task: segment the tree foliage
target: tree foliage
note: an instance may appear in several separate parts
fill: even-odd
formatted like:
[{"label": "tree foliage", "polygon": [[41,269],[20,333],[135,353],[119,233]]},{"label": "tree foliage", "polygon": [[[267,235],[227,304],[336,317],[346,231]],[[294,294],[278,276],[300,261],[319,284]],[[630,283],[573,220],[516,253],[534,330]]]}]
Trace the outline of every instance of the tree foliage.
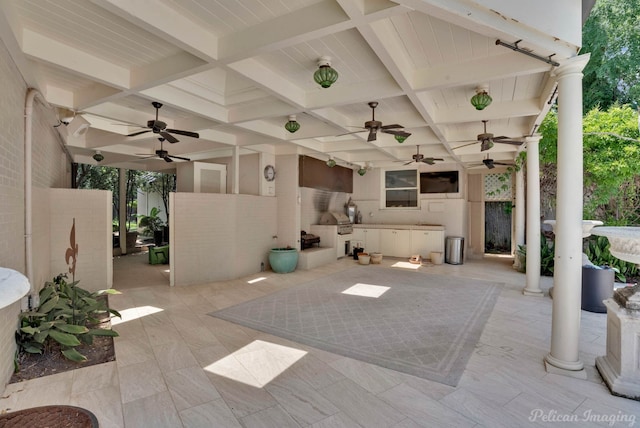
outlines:
[{"label": "tree foliage", "polygon": [[[583,121],[584,218],[599,219],[611,224],[639,224],[638,195],[640,181],[637,174],[640,161],[640,145],[637,112],[627,105],[612,104],[606,112],[596,107],[586,114]],[[543,137],[540,143],[541,177],[541,192],[543,207],[554,206],[557,151],[557,114],[555,110],[551,110],[541,125],[540,132]]]},{"label": "tree foliage", "polygon": [[598,106],[604,111],[617,102],[621,104],[629,104],[636,108],[640,99],[640,76],[637,71],[640,63],[640,2],[625,0],[598,0],[583,28],[583,46],[580,53],[591,53],[590,60],[584,70],[583,86],[584,90],[584,111],[589,111]]}]

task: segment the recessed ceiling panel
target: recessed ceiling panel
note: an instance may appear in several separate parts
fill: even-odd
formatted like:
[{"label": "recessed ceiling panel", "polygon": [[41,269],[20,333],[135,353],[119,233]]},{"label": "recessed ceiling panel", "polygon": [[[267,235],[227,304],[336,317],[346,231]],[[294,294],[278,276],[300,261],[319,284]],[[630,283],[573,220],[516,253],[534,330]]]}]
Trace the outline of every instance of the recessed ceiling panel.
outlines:
[{"label": "recessed ceiling panel", "polygon": [[52,1],[30,0],[20,0],[12,4],[22,22],[23,26],[46,37],[93,55],[120,66],[132,68],[150,64],[180,52],[178,48],[157,37],[143,29],[109,12],[89,1],[81,0],[58,0]]}]

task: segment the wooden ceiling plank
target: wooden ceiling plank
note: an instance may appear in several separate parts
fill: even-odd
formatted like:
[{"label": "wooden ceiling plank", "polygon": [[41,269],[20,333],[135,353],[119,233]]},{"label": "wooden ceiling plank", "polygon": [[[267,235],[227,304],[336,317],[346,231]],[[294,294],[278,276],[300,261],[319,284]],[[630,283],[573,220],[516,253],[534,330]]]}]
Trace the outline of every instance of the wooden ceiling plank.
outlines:
[{"label": "wooden ceiling plank", "polygon": [[90,0],[95,4],[128,21],[143,28],[149,32],[208,62],[215,62],[218,57],[218,39],[214,34],[192,21],[177,13],[161,1],[153,2],[153,7],[148,7],[150,3],[126,0]]}]

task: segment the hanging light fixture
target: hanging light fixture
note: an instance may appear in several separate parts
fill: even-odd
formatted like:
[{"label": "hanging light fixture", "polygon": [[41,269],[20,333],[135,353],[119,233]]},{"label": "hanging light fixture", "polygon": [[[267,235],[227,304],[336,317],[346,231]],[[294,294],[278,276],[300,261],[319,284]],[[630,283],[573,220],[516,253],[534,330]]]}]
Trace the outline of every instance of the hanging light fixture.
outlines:
[{"label": "hanging light fixture", "polygon": [[408,135],[399,135],[397,133],[394,137],[398,143],[403,143],[408,137]]},{"label": "hanging light fixture", "polygon": [[318,83],[321,87],[325,88],[329,88],[333,83],[335,83],[339,76],[337,71],[331,67],[331,58],[327,56],[322,56],[318,61],[318,70],[316,70],[313,76],[316,83]]},{"label": "hanging light fixture", "polygon": [[360,176],[364,176],[371,168],[371,166],[369,162],[367,162],[366,161],[365,166],[361,167],[357,172]]},{"label": "hanging light fixture", "polygon": [[476,94],[472,97],[470,101],[473,106],[478,110],[482,110],[491,104],[492,100],[491,96],[488,93],[488,87],[485,85],[476,88]]},{"label": "hanging light fixture", "polygon": [[328,160],[326,161],[326,165],[330,168],[332,168],[336,166],[336,161],[330,156]]},{"label": "hanging light fixture", "polygon": [[95,161],[99,163],[100,162],[103,160],[104,160],[104,156],[102,155],[100,151],[96,151],[94,155],[92,156]]},{"label": "hanging light fixture", "polygon": [[289,118],[288,122],[284,125],[284,128],[291,133],[295,133],[296,131],[300,129],[301,125],[296,121],[296,115],[290,115]]}]

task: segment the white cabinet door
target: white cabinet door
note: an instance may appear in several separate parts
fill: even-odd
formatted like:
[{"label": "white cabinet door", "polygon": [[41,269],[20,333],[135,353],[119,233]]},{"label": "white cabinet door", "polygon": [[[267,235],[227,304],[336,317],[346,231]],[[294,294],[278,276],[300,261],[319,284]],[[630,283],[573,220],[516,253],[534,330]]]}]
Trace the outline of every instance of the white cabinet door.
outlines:
[{"label": "white cabinet door", "polygon": [[411,254],[420,254],[424,258],[429,258],[431,252],[444,252],[444,231],[424,230],[413,230],[411,233]]},{"label": "white cabinet door", "polygon": [[388,256],[395,257],[395,231],[391,229],[379,229],[380,244],[380,251],[383,255]]},{"label": "white cabinet door", "polygon": [[383,229],[380,232],[380,242],[381,252],[385,255],[393,257],[409,257],[411,250],[411,230]]},{"label": "white cabinet door", "polygon": [[363,248],[367,248],[365,247],[366,235],[366,229],[354,228],[352,234],[351,246],[354,248],[356,247]]},{"label": "white cabinet door", "polygon": [[405,257],[407,258],[411,256],[411,230],[395,230],[395,250],[396,257]]},{"label": "white cabinet door", "polygon": [[365,229],[365,240],[364,247],[366,251],[370,253],[375,252],[381,252],[380,247],[380,229]]}]

